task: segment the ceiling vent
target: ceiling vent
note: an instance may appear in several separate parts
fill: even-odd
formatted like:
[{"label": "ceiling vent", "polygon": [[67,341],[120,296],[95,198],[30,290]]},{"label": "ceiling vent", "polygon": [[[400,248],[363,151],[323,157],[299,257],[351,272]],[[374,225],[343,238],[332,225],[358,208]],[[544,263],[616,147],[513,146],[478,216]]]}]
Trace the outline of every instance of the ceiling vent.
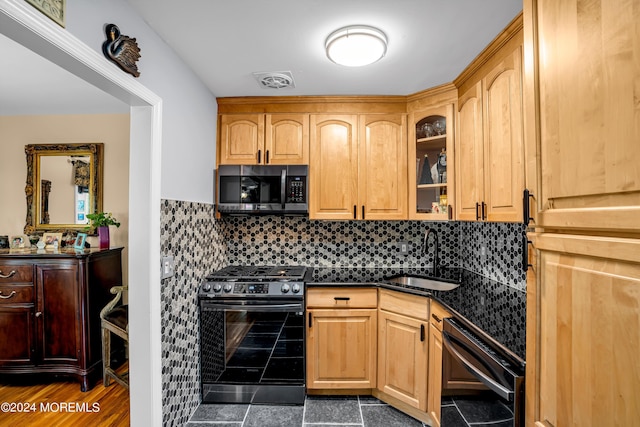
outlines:
[{"label": "ceiling vent", "polygon": [[293,78],[292,73],[288,71],[284,71],[282,72],[254,72],[253,74],[262,88],[269,89],[273,89],[294,88],[295,84]]}]

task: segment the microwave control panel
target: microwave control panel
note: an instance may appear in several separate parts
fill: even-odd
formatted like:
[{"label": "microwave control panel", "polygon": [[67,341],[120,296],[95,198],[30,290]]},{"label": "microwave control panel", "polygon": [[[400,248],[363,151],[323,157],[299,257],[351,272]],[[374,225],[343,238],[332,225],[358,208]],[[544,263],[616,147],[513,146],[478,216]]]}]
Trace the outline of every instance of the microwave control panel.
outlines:
[{"label": "microwave control panel", "polygon": [[306,203],[306,177],[297,176],[293,177],[287,177],[287,192],[286,203]]}]

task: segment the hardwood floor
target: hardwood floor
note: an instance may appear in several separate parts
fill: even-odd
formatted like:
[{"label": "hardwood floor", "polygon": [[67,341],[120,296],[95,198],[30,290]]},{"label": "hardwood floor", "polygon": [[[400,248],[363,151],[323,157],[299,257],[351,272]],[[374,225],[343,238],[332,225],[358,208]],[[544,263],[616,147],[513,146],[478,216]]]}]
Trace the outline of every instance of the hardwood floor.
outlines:
[{"label": "hardwood floor", "polygon": [[110,386],[105,388],[101,381],[93,388],[87,392],[81,393],[79,383],[60,378],[59,382],[40,383],[36,380],[27,384],[17,384],[0,383],[0,426],[58,427],[81,426],[97,426],[102,427],[129,426],[129,391],[123,387],[112,381]]}]

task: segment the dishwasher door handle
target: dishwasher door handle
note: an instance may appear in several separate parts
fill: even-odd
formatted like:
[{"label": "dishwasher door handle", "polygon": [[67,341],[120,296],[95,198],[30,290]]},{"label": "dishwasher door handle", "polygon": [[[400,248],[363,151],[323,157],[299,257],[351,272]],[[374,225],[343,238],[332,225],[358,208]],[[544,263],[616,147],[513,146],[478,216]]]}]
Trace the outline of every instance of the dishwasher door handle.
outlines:
[{"label": "dishwasher door handle", "polygon": [[479,379],[484,384],[505,400],[512,401],[514,397],[515,393],[497,382],[488,376],[469,361],[456,349],[449,335],[446,331],[443,331],[443,343],[445,347],[450,353],[454,357],[471,373]]}]

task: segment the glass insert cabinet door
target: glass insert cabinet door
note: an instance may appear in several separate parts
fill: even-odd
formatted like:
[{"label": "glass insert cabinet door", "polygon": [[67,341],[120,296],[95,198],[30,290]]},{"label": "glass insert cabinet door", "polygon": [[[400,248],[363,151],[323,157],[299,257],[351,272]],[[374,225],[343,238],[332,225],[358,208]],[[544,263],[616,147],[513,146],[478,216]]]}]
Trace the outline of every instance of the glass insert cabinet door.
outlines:
[{"label": "glass insert cabinet door", "polygon": [[452,171],[453,161],[453,124],[452,117],[453,105],[446,105],[422,111],[413,114],[414,137],[410,139],[409,147],[410,195],[410,219],[446,220],[453,219],[453,213],[451,205],[453,195],[451,181],[454,175]]}]

